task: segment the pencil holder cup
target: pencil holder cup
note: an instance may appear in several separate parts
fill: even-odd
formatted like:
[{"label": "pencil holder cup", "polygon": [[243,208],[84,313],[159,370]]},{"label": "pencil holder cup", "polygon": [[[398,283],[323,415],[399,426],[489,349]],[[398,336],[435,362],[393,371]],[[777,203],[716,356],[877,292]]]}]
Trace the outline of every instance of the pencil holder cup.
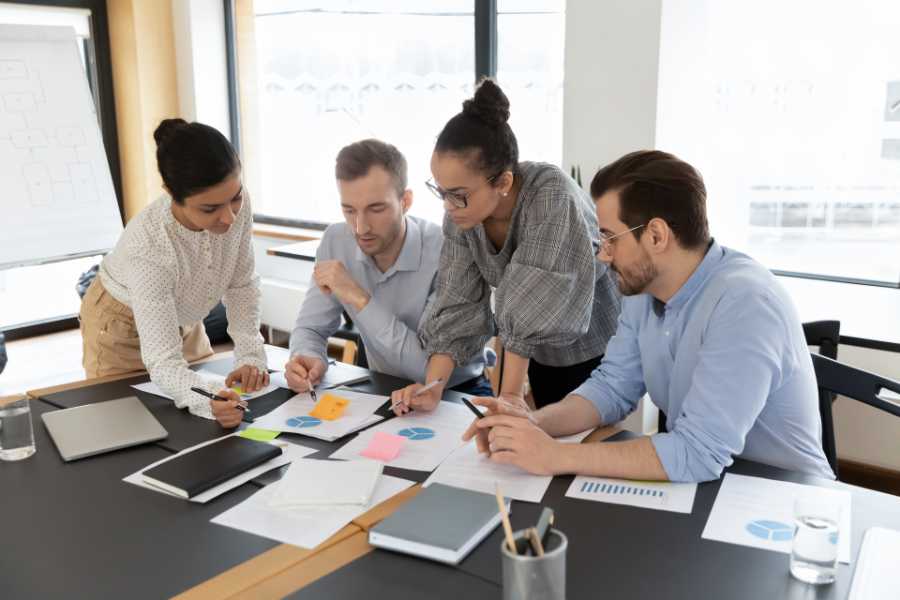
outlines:
[{"label": "pencil holder cup", "polygon": [[[503,600],[564,600],[566,596],[565,585],[567,538],[563,533],[552,528],[548,534],[547,541],[543,556],[516,554],[511,553],[504,539],[501,545],[503,584]],[[527,535],[525,529],[514,533],[515,541],[525,540]],[[516,545],[522,547],[521,542]]]}]

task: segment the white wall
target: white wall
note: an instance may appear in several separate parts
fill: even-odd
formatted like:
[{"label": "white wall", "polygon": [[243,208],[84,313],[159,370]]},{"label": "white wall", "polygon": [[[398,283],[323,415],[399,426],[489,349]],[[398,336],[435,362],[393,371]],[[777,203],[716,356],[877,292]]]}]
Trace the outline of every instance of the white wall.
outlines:
[{"label": "white wall", "polygon": [[660,27],[662,0],[568,0],[566,7],[566,39],[564,88],[563,165],[567,171],[573,163],[581,166],[583,184],[586,188],[597,169],[630,151],[654,147],[655,140]]}]

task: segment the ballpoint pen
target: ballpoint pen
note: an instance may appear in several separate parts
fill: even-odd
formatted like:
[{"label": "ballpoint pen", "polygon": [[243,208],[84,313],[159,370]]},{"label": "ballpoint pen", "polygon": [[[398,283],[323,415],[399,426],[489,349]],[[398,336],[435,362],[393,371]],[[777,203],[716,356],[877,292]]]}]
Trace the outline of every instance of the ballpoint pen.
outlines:
[{"label": "ballpoint pen", "polygon": [[[228,401],[229,399],[209,392],[201,388],[195,387],[191,387],[190,390],[212,400],[223,401]],[[245,412],[250,412],[249,408],[242,400],[237,403],[237,408]]]}]

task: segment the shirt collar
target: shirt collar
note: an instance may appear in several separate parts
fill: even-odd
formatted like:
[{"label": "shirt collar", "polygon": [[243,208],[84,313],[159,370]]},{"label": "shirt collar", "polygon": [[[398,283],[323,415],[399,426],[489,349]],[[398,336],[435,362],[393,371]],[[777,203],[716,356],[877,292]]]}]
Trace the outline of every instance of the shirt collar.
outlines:
[{"label": "shirt collar", "polygon": [[[418,224],[406,215],[406,236],[400,252],[395,262],[382,276],[387,277],[397,271],[418,271],[421,265],[422,255],[422,234]],[[355,252],[356,260],[377,270],[377,266],[372,258],[363,253],[357,243]]]},{"label": "shirt collar", "polygon": [[[664,306],[658,306],[667,310],[678,309],[690,300],[693,296],[702,286],[713,270],[723,258],[724,252],[714,239],[711,241],[707,251],[703,259],[688,279]],[[653,304],[663,304],[657,301]]]}]

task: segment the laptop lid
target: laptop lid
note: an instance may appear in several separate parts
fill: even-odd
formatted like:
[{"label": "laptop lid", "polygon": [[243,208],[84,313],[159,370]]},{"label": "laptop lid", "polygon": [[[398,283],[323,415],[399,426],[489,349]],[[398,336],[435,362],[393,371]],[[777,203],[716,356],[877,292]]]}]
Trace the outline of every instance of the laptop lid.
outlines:
[{"label": "laptop lid", "polygon": [[64,461],[71,461],[102,453],[166,438],[168,434],[158,421],[137,397],[132,396],[124,398],[44,413],[42,419]]}]

